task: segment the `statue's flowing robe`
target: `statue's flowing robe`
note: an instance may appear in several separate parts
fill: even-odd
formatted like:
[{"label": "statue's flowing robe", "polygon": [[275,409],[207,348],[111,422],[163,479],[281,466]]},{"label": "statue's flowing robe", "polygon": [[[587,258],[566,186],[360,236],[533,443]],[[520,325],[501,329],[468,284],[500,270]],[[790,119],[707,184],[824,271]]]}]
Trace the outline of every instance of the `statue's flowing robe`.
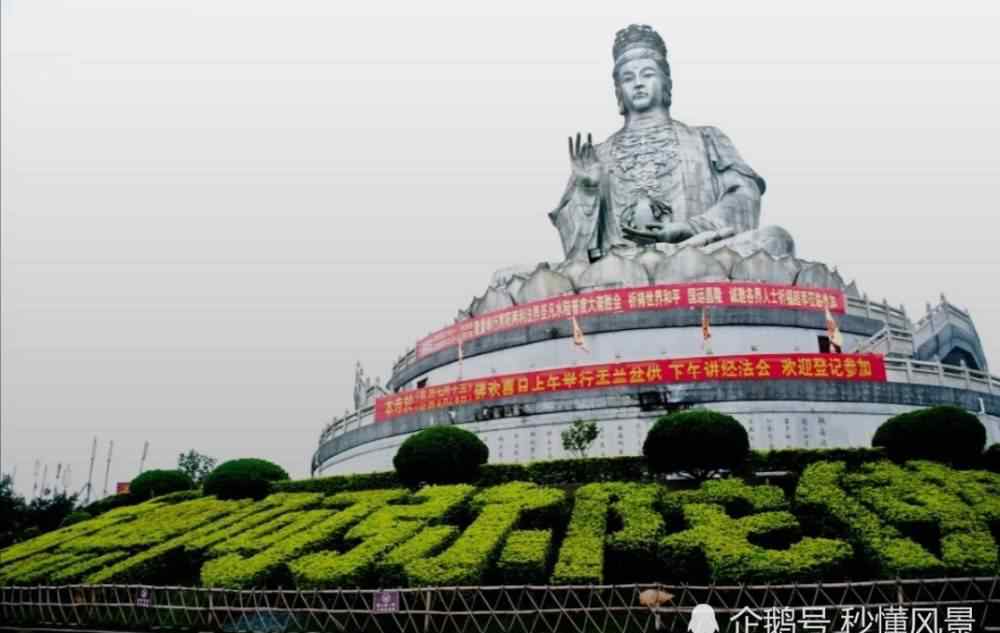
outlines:
[{"label": "statue's flowing robe", "polygon": [[[741,157],[728,137],[715,127],[691,127],[673,119],[670,123],[640,130],[622,129],[595,148],[604,175],[599,186],[587,188],[578,185],[576,178],[572,175],[558,207],[548,214],[560,233],[566,259],[587,259],[589,250],[599,247],[605,254],[611,246],[633,244],[622,231],[623,217],[633,216],[640,220],[648,208],[670,209],[661,222],[686,222],[695,235],[717,230],[727,235],[749,231],[759,227],[760,199],[765,190],[765,182]],[[603,214],[603,227],[598,228],[598,220]],[[603,199],[606,212],[599,213]]]}]

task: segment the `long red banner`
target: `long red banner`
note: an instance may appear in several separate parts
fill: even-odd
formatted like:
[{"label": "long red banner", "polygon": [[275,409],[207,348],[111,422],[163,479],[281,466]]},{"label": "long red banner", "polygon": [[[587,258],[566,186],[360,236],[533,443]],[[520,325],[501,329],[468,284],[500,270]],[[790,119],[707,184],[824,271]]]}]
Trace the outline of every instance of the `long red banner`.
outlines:
[{"label": "long red banner", "polygon": [[885,382],[887,378],[883,356],[871,354],[810,354],[795,353],[702,357],[617,363],[561,368],[462,381],[397,393],[376,399],[375,421],[380,422],[409,414],[521,395],[595,389],[626,385],[661,384],[726,380],[831,380],[861,382]]},{"label": "long red banner", "polygon": [[716,306],[778,308],[822,311],[828,308],[833,313],[845,313],[845,298],[842,291],[831,289],[816,289],[791,286],[742,282],[707,282],[597,291],[548,299],[510,307],[460,322],[431,334],[417,342],[415,356],[420,358],[458,344],[459,340],[466,341],[497,332],[544,322],[579,317],[632,311],[711,307]]}]

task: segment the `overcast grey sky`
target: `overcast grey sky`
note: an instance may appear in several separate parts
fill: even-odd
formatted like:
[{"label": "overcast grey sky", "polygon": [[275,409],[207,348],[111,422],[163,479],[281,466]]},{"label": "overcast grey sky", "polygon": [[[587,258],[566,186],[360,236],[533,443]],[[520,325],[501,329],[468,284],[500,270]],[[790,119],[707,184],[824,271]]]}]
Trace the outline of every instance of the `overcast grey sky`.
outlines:
[{"label": "overcast grey sky", "polygon": [[144,439],[151,443],[147,468],[174,467],[178,453],[191,447],[222,459],[260,455],[303,477],[323,423],[350,405],[355,360],[384,379],[394,359],[423,335],[449,323],[500,267],[561,258],[558,235],[546,219],[569,175],[564,137],[579,130],[603,139],[620,126],[610,80],[612,35],[631,21],[655,25],[667,42],[675,82],[673,116],[689,124],[720,126],[768,182],[762,218],[794,233],[800,257],[831,263],[871,295],[919,314],[941,292],[972,311],[992,364],[1000,366],[998,187],[1000,183],[1000,11],[993,2],[754,2],[544,3],[141,1],[58,3],[33,0],[2,0],[2,471],[17,469],[17,488],[30,493],[33,461],[71,463],[74,490],[85,484],[91,438],[101,440],[94,481],[101,492],[107,441],[115,440],[111,482],[135,476]]}]

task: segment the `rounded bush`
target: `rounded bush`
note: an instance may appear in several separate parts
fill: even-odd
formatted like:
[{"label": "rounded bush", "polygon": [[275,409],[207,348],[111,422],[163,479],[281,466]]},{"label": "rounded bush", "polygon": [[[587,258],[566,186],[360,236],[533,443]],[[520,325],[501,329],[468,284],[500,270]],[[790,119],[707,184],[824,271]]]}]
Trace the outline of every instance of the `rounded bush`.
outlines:
[{"label": "rounded bush", "polygon": [[109,496],[86,505],[82,509],[87,512],[92,516],[97,516],[113,509],[138,503],[138,500],[129,493],[110,495]]},{"label": "rounded bush", "polygon": [[737,420],[727,415],[704,409],[693,409],[675,413],[659,418],[648,433],[643,449],[650,471],[661,473],[682,473],[697,479],[703,479],[722,469],[734,470],[745,462],[749,454],[749,440],[746,430]]},{"label": "rounded bush", "polygon": [[88,512],[81,510],[77,510],[68,514],[63,520],[60,525],[60,527],[65,527],[94,518]]},{"label": "rounded bush", "polygon": [[406,439],[400,447],[393,460],[394,466],[401,480],[408,485],[416,485],[422,483],[456,483],[473,481],[478,477],[480,465],[487,463],[489,452],[488,447],[473,433],[456,427],[446,426],[436,426],[422,430]]},{"label": "rounded bush", "polygon": [[205,495],[213,495],[220,499],[239,499],[244,498],[261,499],[271,492],[272,482],[289,479],[287,472],[279,466],[269,461],[253,458],[244,458],[225,462],[217,467],[205,478],[203,486]]},{"label": "rounded bush", "polygon": [[975,415],[961,408],[952,406],[937,406],[904,413],[890,418],[878,428],[872,440],[872,446],[884,447],[889,458],[898,461],[913,459],[925,459],[959,465],[974,464],[979,460],[986,442],[986,430]]},{"label": "rounded bush", "polygon": [[142,473],[132,480],[129,487],[129,495],[133,500],[141,502],[151,498],[164,495],[170,493],[192,489],[195,485],[189,475],[179,470],[150,470]]}]

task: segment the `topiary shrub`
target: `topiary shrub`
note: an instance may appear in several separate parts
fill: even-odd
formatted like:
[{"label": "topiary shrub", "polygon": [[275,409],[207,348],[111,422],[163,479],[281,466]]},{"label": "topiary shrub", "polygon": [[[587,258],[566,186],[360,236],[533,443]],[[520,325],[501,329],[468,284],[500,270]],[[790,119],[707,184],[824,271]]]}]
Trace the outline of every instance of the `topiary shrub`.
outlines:
[{"label": "topiary shrub", "polygon": [[995,473],[1000,473],[1000,443],[994,443],[987,448],[983,455],[982,462],[985,469]]},{"label": "topiary shrub", "polygon": [[400,479],[408,485],[416,485],[422,483],[455,483],[470,482],[476,480],[479,474],[479,467],[487,462],[489,454],[488,447],[473,433],[456,427],[448,426],[436,426],[422,430],[406,439],[392,461]]},{"label": "topiary shrub", "polygon": [[179,470],[150,470],[142,473],[132,480],[129,486],[129,495],[135,501],[140,502],[155,497],[175,492],[189,490],[195,486],[192,480],[186,473]]},{"label": "topiary shrub", "polygon": [[749,455],[749,440],[746,431],[738,421],[728,415],[704,409],[693,409],[675,413],[659,418],[648,433],[643,449],[650,470],[659,473],[679,473],[698,480],[707,479],[722,470],[733,470],[742,465]]},{"label": "topiary shrub", "polygon": [[109,496],[91,503],[80,508],[95,517],[108,511],[118,508],[138,503],[138,500],[128,493],[109,495]]},{"label": "topiary shrub", "polygon": [[73,524],[92,519],[92,515],[85,511],[81,510],[75,510],[67,515],[60,524],[60,527],[67,527]]},{"label": "topiary shrub", "polygon": [[273,482],[290,479],[287,472],[279,466],[269,461],[253,458],[244,458],[225,462],[214,469],[204,480],[203,488],[206,495],[213,495],[220,499],[239,499],[244,498],[261,499],[270,494]]},{"label": "topiary shrub", "polygon": [[898,462],[914,459],[924,459],[958,465],[974,464],[979,460],[986,442],[986,430],[975,415],[961,408],[952,406],[937,406],[904,413],[890,418],[879,427],[872,440],[872,446],[884,447],[889,458]]}]

